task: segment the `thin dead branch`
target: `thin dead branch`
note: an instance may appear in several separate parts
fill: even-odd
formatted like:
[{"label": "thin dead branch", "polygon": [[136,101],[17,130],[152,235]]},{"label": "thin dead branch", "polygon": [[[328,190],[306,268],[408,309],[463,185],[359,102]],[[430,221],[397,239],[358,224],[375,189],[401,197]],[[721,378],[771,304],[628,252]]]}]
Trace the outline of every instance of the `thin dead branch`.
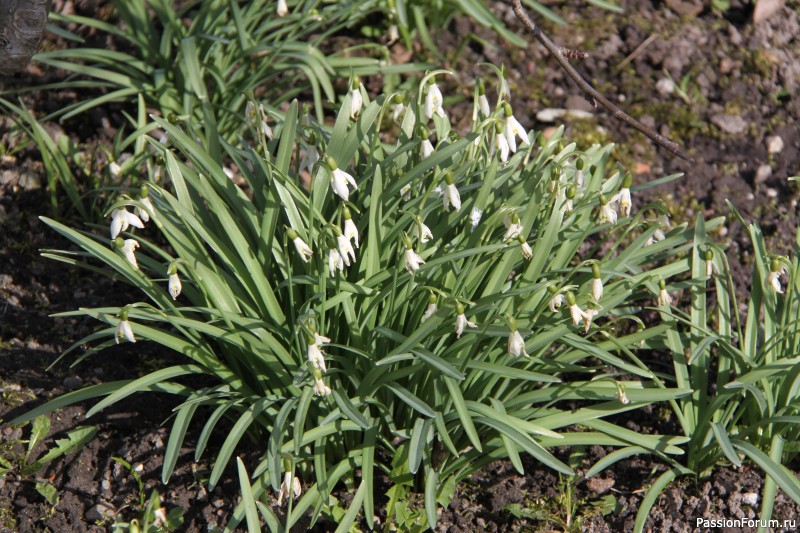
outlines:
[{"label": "thin dead branch", "polygon": [[596,108],[598,102],[611,112],[617,119],[626,123],[639,131],[661,146],[665,148],[675,155],[689,162],[695,162],[679,145],[654,131],[627,114],[592,87],[575,69],[569,62],[562,52],[562,48],[555,44],[533,21],[522,6],[520,0],[512,0],[514,12],[525,28],[529,30],[533,35],[555,58],[561,67],[586,95]]}]

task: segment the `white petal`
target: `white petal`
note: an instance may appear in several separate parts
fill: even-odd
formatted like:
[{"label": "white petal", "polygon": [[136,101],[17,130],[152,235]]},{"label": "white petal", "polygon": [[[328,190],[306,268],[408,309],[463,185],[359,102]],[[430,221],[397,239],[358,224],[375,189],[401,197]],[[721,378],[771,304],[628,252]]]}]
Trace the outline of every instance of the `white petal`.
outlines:
[{"label": "white petal", "polygon": [[438,309],[437,305],[434,303],[429,303],[424,314],[422,318],[422,322],[423,322],[430,318]]},{"label": "white petal", "polygon": [[598,301],[600,300],[603,294],[603,287],[602,280],[598,278],[593,278],[592,283],[592,294],[595,300]]},{"label": "white petal", "polygon": [[448,202],[453,205],[456,211],[460,211],[461,204],[460,195],[455,185],[453,184],[447,184],[445,198],[446,198],[445,205],[446,209],[448,206]]},{"label": "white petal", "polygon": [[424,139],[421,145],[421,157],[423,160],[429,157],[434,152],[434,148],[429,139]]},{"label": "white petal", "polygon": [[341,234],[337,236],[338,250],[347,266],[351,266],[351,261],[355,264],[356,258],[355,251],[349,239],[345,235]]},{"label": "white petal", "polygon": [[313,252],[309,246],[299,237],[292,240],[294,244],[303,261],[307,263],[312,256],[313,256]]},{"label": "white petal", "polygon": [[136,269],[138,269],[137,261],[135,255],[135,249],[139,247],[139,243],[133,239],[125,239],[122,249],[123,254],[130,264]]},{"label": "white petal", "polygon": [[483,115],[487,117],[491,115],[491,111],[490,106],[488,99],[485,94],[478,96],[478,102],[479,108],[483,114]]},{"label": "white petal", "polygon": [[169,275],[168,285],[168,289],[174,300],[181,294],[182,287],[181,282],[177,273]]},{"label": "white petal", "polygon": [[283,17],[288,15],[289,13],[289,9],[287,5],[286,0],[278,0],[277,11],[277,16],[279,17]]},{"label": "white petal", "polygon": [[357,227],[352,219],[345,219],[344,224],[344,229],[343,233],[348,239],[352,239],[355,246],[357,249],[359,246],[359,235]]}]

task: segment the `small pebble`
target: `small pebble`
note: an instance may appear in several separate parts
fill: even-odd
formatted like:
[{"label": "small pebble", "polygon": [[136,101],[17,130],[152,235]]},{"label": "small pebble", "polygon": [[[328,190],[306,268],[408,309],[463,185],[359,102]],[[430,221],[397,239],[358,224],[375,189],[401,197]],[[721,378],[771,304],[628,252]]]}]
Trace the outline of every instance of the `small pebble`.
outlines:
[{"label": "small pebble", "polygon": [[69,376],[71,377],[66,377],[63,381],[63,386],[71,390],[75,390],[80,388],[83,384],[83,380],[79,377]]},{"label": "small pebble", "polygon": [[86,519],[91,522],[100,521],[108,518],[112,518],[115,513],[115,511],[112,505],[101,500],[95,505],[90,508],[85,514]]},{"label": "small pebble", "polygon": [[755,183],[758,184],[764,183],[765,181],[771,177],[773,171],[770,165],[764,164],[758,167],[755,174]]},{"label": "small pebble", "polygon": [[738,134],[743,132],[747,128],[747,123],[740,115],[731,115],[719,114],[711,117],[711,122],[724,132],[731,134]]},{"label": "small pebble", "polygon": [[766,142],[767,150],[769,154],[776,154],[781,152],[784,148],[784,144],[783,139],[779,136],[776,135],[774,136],[767,137]]},{"label": "small pebble", "polygon": [[758,494],[754,492],[750,492],[742,494],[742,503],[748,505],[752,506],[756,506],[758,502]]},{"label": "small pebble", "polygon": [[767,188],[766,191],[767,196],[770,198],[775,198],[778,196],[778,192],[776,189],[772,188]]},{"label": "small pebble", "polygon": [[671,79],[667,78],[660,78],[656,84],[656,89],[661,96],[666,96],[672,94],[675,90],[675,83]]}]

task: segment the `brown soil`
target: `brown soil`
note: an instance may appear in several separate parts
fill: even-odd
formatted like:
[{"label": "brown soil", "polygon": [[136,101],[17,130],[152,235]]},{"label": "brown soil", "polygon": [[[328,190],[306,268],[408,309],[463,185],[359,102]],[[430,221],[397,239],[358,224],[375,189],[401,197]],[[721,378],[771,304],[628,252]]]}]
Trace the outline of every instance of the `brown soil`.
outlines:
[{"label": "brown soil", "polygon": [[[636,207],[662,196],[677,221],[690,221],[701,211],[707,217],[730,214],[724,200],[731,200],[749,220],[759,219],[774,252],[788,253],[798,220],[797,187],[786,178],[800,173],[800,19],[796,1],[759,25],[752,24],[752,5],[736,0],[723,15],[709,10],[710,2],[688,1],[645,2],[623,1],[624,15],[610,14],[573,0],[556,9],[570,24],[559,29],[544,21],[542,25],[560,44],[589,51],[592,57],[577,67],[594,85],[633,115],[684,145],[697,162],[693,165],[676,158],[599,110],[591,120],[566,119],[567,134],[580,142],[616,142],[618,158],[634,171],[637,184],[674,172],[686,172],[684,179],[633,199]],[[97,324],[85,318],[51,318],[49,314],[89,306],[126,304],[137,297],[123,285],[40,258],[39,249],[70,247],[36,219],[49,210],[49,198],[42,189],[41,166],[30,151],[25,158],[1,160],[0,172],[0,419],[7,421],[44,400],[83,385],[137,377],[171,356],[143,343],[112,348],[71,367],[65,362],[44,371],[66,347],[94,330]],[[185,531],[198,531],[224,524],[236,502],[238,486],[231,480],[210,494],[203,488],[209,465],[193,462],[193,450],[187,447],[168,486],[160,483],[160,468],[173,405],[168,398],[135,397],[86,421],[86,405],[67,408],[54,415],[46,447],[72,426],[97,424],[99,436],[82,450],[55,462],[36,475],[59,488],[60,502],[54,508],[47,504],[29,479],[10,476],[0,479],[0,531],[103,531],[111,520],[95,521],[96,505],[104,503],[127,519],[137,516],[139,491],[133,476],[113,461],[114,456],[141,465],[146,494],[156,488],[169,508],[185,509]],[[564,501],[568,481],[528,460],[524,477],[506,463],[494,463],[460,485],[452,504],[442,512],[439,531],[533,531],[561,529],[556,519],[566,520]],[[536,122],[536,113],[546,107],[591,110],[589,105],[536,43],[526,51],[472,41],[456,56],[448,57],[453,69],[491,78],[486,70],[473,67],[479,60],[506,64],[516,113],[525,126],[543,129],[550,125]],[[647,525],[652,531],[690,531],[697,518],[758,517],[763,475],[747,465],[741,469],[718,468],[708,480],[682,480],[667,489],[655,505]],[[573,484],[581,522],[572,525],[587,531],[630,531],[643,492],[664,467],[643,457],[621,462],[591,481],[580,477]],[[749,279],[751,251],[741,227],[734,220],[719,237],[727,243],[738,288],[745,292]],[[95,142],[109,138],[105,110],[63,126],[68,133]],[[470,31],[493,43],[492,35],[463,20],[455,20],[450,34],[441,31],[442,49],[452,55]],[[28,101],[42,114],[74,99],[75,94],[34,94]],[[676,431],[653,422],[654,413],[643,410],[631,420],[617,422],[639,431]],[[29,429],[2,428],[0,448],[19,452]],[[800,518],[800,507],[779,493],[774,519]],[[35,84],[56,80],[35,66],[7,86]],[[657,91],[667,72],[679,86],[686,78],[686,98]],[[512,28],[520,27],[507,4],[493,1],[492,6]],[[581,472],[610,450],[596,447],[586,450]],[[451,90],[470,98],[473,80],[461,77]],[[98,2],[65,3],[91,17]],[[780,152],[768,154],[767,142],[778,135],[784,146]],[[192,427],[186,442],[191,447],[201,428]],[[610,495],[617,501],[609,507],[594,505]],[[3,142],[9,141],[7,123],[0,127]]]}]

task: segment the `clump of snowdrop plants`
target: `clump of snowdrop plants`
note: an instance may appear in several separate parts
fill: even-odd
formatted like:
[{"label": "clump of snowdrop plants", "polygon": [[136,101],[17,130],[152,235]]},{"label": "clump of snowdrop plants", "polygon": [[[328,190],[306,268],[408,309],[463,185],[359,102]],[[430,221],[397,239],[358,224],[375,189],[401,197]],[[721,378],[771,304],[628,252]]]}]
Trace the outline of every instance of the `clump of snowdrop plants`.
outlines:
[{"label": "clump of snowdrop plants", "polygon": [[[185,362],[109,387],[97,386],[80,396],[102,398],[89,415],[140,390],[186,398],[176,410],[161,478],[170,479],[188,425],[195,418],[211,433],[223,417],[231,421],[220,449],[197,449],[197,455],[213,454],[208,488],[215,488],[246,432],[264,444],[261,460],[240,482],[250,487],[232,522],[237,523],[258,510],[269,529],[290,528],[311,509],[319,509],[333,490],[356,483],[351,522],[362,511],[367,523],[375,517],[376,474],[387,471],[392,482],[407,483],[408,473],[423,478],[427,521],[435,525],[437,503],[449,499],[456,482],[490,461],[506,456],[520,472],[523,453],[566,475],[573,471],[547,450],[562,443],[637,446],[669,455],[680,451],[669,439],[639,435],[597,418],[598,411],[558,403],[576,398],[599,404],[607,416],[687,394],[686,390],[650,387],[651,371],[630,361],[630,353],[664,330],[639,328],[636,310],[653,302],[652,285],[687,268],[682,262],[660,267],[650,260],[655,253],[663,263],[683,251],[689,235],[682,226],[648,248],[643,246],[656,230],[641,219],[608,216],[608,198],[627,201],[634,192],[621,193],[625,173],[611,162],[610,148],[596,145],[580,150],[557,131],[549,140],[526,128],[525,102],[510,102],[503,89],[498,103],[488,82],[475,99],[475,119],[469,131],[454,131],[448,119],[448,71],[434,71],[423,77],[418,95],[381,95],[370,101],[361,84],[351,83],[332,129],[312,121],[295,101],[283,115],[271,112],[271,136],[265,131],[258,101],[240,112],[253,121],[253,137],[234,144],[219,140],[220,155],[205,146],[208,130],[196,124],[153,119],[169,136],[169,144],[151,143],[163,161],[162,182],[145,181],[142,193],[121,195],[113,207],[113,232],[79,230],[45,220],[85,251],[79,259],[67,251],[54,257],[73,264],[84,264],[124,280],[141,290],[140,302],[78,311],[107,325],[75,345],[108,338],[100,347],[127,341],[152,342],[184,355]],[[627,401],[621,401],[615,383],[596,378],[618,370],[636,378],[623,384]],[[205,375],[205,389],[195,390],[184,384],[187,375]],[[148,221],[135,222],[133,209],[148,213]],[[236,181],[229,179],[222,167],[236,168]],[[561,382],[566,371],[574,381]]]}]

